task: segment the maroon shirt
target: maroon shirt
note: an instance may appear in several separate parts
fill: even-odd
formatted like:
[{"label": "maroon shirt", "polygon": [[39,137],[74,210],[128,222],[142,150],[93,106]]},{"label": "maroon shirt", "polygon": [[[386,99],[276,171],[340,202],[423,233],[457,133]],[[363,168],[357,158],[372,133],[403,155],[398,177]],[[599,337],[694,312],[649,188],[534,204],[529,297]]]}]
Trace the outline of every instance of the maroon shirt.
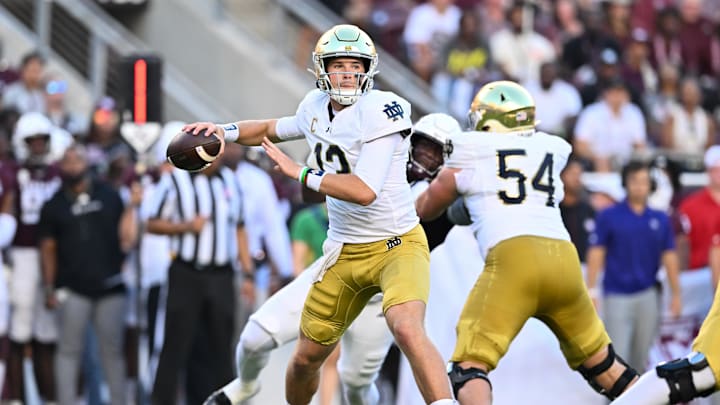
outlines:
[{"label": "maroon shirt", "polygon": [[59,170],[54,166],[36,166],[32,167],[22,164],[18,164],[0,166],[1,178],[10,179],[10,187],[15,191],[15,215],[17,219],[17,229],[12,246],[25,247],[37,247],[38,243],[36,232],[42,206],[55,194],[61,184]]}]

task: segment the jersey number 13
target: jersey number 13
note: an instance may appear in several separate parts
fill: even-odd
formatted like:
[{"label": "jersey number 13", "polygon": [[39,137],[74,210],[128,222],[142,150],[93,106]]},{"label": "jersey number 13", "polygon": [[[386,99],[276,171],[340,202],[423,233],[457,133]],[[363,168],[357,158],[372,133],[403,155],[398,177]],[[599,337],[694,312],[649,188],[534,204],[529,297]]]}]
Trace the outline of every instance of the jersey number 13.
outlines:
[{"label": "jersey number 13", "polygon": [[[509,180],[513,179],[517,181],[517,187],[518,191],[517,195],[511,196],[504,190],[498,191],[498,197],[506,204],[522,204],[527,197],[526,184],[527,177],[523,172],[517,169],[508,168],[507,159],[514,156],[526,156],[526,151],[522,149],[497,150],[498,166],[498,174],[502,179]],[[547,194],[545,205],[551,207],[555,207],[554,194],[555,188],[553,184],[553,155],[547,152],[544,158],[533,177],[531,184],[534,190]],[[547,183],[543,182],[547,172]]]}]

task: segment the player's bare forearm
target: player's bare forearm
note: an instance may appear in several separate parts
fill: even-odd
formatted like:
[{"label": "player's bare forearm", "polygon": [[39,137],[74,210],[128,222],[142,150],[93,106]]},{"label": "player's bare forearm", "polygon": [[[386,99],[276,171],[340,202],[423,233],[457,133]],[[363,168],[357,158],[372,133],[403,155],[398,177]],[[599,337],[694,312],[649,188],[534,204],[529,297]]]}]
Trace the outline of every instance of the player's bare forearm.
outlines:
[{"label": "player's bare forearm", "polygon": [[678,257],[677,253],[673,250],[668,250],[663,253],[661,260],[667,274],[668,280],[672,295],[676,295],[679,296],[681,292],[680,287],[679,276],[680,270]]},{"label": "player's bare forearm", "polygon": [[589,290],[597,287],[597,281],[600,273],[601,273],[604,266],[605,256],[605,248],[600,246],[593,246],[588,249],[587,256],[587,286]]},{"label": "player's bare forearm", "polygon": [[165,235],[175,235],[187,232],[190,230],[190,226],[186,223],[178,223],[162,219],[149,219],[146,224],[146,229],[149,233]]},{"label": "player's bare forearm", "polygon": [[678,234],[675,238],[676,251],[678,256],[679,267],[684,270],[689,269],[689,244],[687,236],[683,234]]},{"label": "player's bare forearm", "polygon": [[238,258],[240,263],[242,267],[242,272],[249,274],[254,274],[254,265],[251,256],[248,241],[247,234],[244,227],[238,227],[236,233],[237,237],[238,249]]},{"label": "player's bare forearm", "polygon": [[458,196],[455,179],[455,175],[460,169],[444,168],[432,182],[428,188],[416,199],[416,209],[421,221],[426,221],[434,219],[441,215],[455,200]]},{"label": "player's bare forearm", "polygon": [[[256,146],[261,145],[264,138],[267,138],[274,143],[282,141],[277,137],[276,128],[277,119],[266,119],[264,120],[246,120],[234,122],[226,125],[230,125],[234,124],[237,128],[238,133],[236,143],[248,146]],[[205,136],[209,136],[215,132],[223,141],[226,136],[225,130],[222,125],[209,122],[196,122],[183,126],[182,131],[191,133],[198,135],[201,131],[205,130]]]},{"label": "player's bare forearm", "polygon": [[42,275],[42,281],[45,286],[53,286],[55,282],[57,265],[57,244],[55,239],[51,238],[43,238],[40,242],[40,251]]},{"label": "player's bare forearm", "polygon": [[282,140],[278,138],[275,130],[277,121],[277,119],[268,119],[264,120],[247,120],[236,122],[239,132],[239,136],[236,143],[248,146],[260,146],[265,136],[274,143],[282,142]]},{"label": "player's bare forearm", "polygon": [[119,224],[119,238],[122,251],[128,253],[136,244],[139,237],[139,224],[137,218],[137,211],[136,207],[132,205],[128,205],[123,212]]}]

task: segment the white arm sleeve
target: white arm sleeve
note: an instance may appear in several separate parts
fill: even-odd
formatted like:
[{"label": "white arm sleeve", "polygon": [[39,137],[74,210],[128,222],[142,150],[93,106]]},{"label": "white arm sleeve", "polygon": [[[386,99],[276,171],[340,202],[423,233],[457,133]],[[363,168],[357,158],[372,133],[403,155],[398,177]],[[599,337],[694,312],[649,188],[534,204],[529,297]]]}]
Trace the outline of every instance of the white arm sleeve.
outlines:
[{"label": "white arm sleeve", "polygon": [[304,137],[304,136],[299,127],[296,116],[290,116],[286,117],[283,117],[277,120],[275,130],[278,138],[284,141],[289,140],[298,139]]},{"label": "white arm sleeve", "polygon": [[403,140],[403,136],[398,133],[394,133],[363,144],[360,153],[355,169],[355,174],[372,189],[377,197],[382,189],[390,168],[396,148]]},{"label": "white arm sleeve", "polygon": [[5,213],[0,213],[0,248],[7,247],[12,241],[14,237],[16,229],[17,223],[15,217],[9,214]]}]

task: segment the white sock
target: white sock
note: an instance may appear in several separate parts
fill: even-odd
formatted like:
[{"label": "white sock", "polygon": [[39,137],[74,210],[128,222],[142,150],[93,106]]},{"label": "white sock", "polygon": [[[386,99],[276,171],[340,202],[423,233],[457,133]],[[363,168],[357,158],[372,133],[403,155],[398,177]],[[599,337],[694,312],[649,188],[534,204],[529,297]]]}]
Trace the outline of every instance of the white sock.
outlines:
[{"label": "white sock", "polygon": [[223,393],[227,396],[231,403],[235,404],[240,402],[241,400],[240,396],[242,391],[242,382],[236,378],[222,388]]}]

